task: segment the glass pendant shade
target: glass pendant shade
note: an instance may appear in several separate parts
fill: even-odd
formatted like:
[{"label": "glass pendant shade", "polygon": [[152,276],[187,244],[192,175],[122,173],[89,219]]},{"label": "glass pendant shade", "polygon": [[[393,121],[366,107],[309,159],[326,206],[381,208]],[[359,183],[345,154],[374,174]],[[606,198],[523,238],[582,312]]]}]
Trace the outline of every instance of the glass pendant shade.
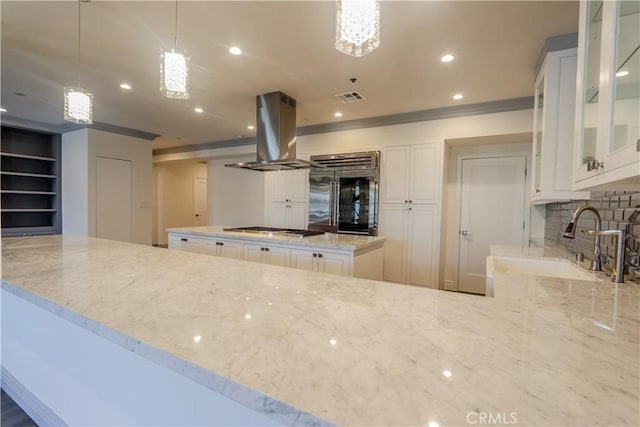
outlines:
[{"label": "glass pendant shade", "polygon": [[336,49],[346,54],[356,57],[360,57],[365,55],[377,48],[380,44],[380,5],[379,0],[338,0],[337,4],[336,23],[336,41],[335,45]]},{"label": "glass pendant shade", "polygon": [[168,98],[181,99],[189,99],[190,97],[188,90],[189,72],[189,58],[184,54],[178,53],[173,50],[169,51],[164,51],[161,56],[161,83],[160,90],[163,95]]},{"label": "glass pendant shade", "polygon": [[93,94],[80,87],[64,87],[64,120],[79,124],[92,124],[93,106]]}]

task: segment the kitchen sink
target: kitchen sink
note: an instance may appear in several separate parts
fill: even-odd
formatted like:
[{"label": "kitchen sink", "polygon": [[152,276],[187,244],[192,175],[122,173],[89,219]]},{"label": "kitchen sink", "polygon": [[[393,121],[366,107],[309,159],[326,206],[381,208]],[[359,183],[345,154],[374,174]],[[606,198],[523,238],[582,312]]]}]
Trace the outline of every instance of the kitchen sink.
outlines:
[{"label": "kitchen sink", "polygon": [[600,279],[593,274],[581,268],[569,260],[557,258],[536,257],[491,256],[487,258],[487,276],[492,277],[494,271],[499,272],[519,274],[539,276],[588,281],[600,281]]}]

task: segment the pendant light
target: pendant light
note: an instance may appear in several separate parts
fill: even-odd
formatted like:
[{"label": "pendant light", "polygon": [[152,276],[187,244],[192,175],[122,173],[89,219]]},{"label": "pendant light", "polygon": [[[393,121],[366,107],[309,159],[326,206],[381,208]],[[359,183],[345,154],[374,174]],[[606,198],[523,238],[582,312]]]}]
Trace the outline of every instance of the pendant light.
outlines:
[{"label": "pendant light", "polygon": [[168,98],[179,99],[189,99],[190,95],[188,91],[189,75],[189,59],[185,52],[181,53],[177,52],[177,24],[178,0],[175,1],[175,26],[174,47],[170,50],[163,51],[161,54],[160,74],[161,78],[160,90],[163,95]]},{"label": "pendant light", "polygon": [[77,61],[77,76],[78,86],[64,86],[64,120],[79,124],[92,124],[93,108],[93,94],[81,87],[79,83],[80,67],[81,26],[81,4],[80,0],[78,2],[78,38]]},{"label": "pendant light", "polygon": [[346,54],[356,57],[360,57],[365,55],[377,48],[380,44],[380,0],[337,0],[336,27],[336,41],[335,45],[336,49]]}]

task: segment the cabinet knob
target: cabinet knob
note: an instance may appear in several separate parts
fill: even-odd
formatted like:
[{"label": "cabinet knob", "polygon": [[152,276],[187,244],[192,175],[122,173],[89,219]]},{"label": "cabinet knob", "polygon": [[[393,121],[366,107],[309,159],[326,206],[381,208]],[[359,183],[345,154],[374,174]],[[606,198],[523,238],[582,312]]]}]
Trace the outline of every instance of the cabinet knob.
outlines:
[{"label": "cabinet knob", "polygon": [[408,203],[408,200],[405,200],[405,204]]},{"label": "cabinet knob", "polygon": [[183,242],[187,242],[189,240],[186,238],[181,238],[182,243]]},{"label": "cabinet knob", "polygon": [[263,247],[261,247],[260,250],[263,251],[266,249]]},{"label": "cabinet knob", "polygon": [[587,162],[587,171],[597,170],[604,167],[604,162],[601,162],[596,159],[589,159]]},{"label": "cabinet knob", "polygon": [[472,234],[472,232],[468,230],[462,230],[461,229],[460,234],[464,236],[468,236]]},{"label": "cabinet knob", "polygon": [[269,252],[270,248],[265,248],[263,249],[267,252]]},{"label": "cabinet knob", "polygon": [[409,200],[409,203],[412,203],[412,200]]},{"label": "cabinet knob", "polygon": [[319,253],[318,256],[320,258],[324,257],[323,256],[323,254]]},{"label": "cabinet knob", "polygon": [[410,211],[412,211],[412,208],[410,207],[407,209]]},{"label": "cabinet knob", "polygon": [[318,254],[317,253],[313,253],[313,257],[318,257]]}]

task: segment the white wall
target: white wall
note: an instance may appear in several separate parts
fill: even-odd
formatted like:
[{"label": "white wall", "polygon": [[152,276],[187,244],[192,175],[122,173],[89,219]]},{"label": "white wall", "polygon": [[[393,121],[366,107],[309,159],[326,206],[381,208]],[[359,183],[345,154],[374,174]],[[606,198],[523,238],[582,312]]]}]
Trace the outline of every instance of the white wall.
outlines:
[{"label": "white wall", "polygon": [[166,228],[175,227],[187,227],[194,226],[194,178],[207,178],[207,165],[201,161],[191,162],[177,162],[158,164],[154,166],[153,170],[155,191],[153,209],[155,218],[153,229],[153,242],[159,244],[168,244]]},{"label": "white wall", "polygon": [[64,234],[89,235],[88,212],[88,194],[89,190],[88,171],[88,129],[81,129],[75,131],[62,134],[61,153],[62,207],[62,230]]},{"label": "white wall", "polygon": [[152,190],[152,141],[93,129],[84,129],[76,131],[62,134],[63,219],[63,233],[85,234],[91,236],[96,236],[96,156],[132,161],[132,175],[133,182],[132,219],[133,232],[132,242],[151,245],[152,241],[152,214],[151,210]]},{"label": "white wall", "polygon": [[[503,142],[499,144],[452,146],[446,145],[445,159],[444,196],[443,211],[441,228],[442,232],[440,267],[440,288],[456,290],[458,279],[459,237],[459,223],[460,201],[458,197],[460,182],[458,182],[458,157],[464,155],[474,156],[479,155],[512,154],[523,154],[527,156],[527,169],[531,171],[530,162],[532,146],[531,142],[521,142],[522,135],[515,135],[513,143],[506,143],[504,138],[500,138]],[[529,172],[525,188],[528,193],[530,187],[530,173]],[[528,236],[530,220],[526,219],[525,236]],[[528,202],[524,209],[529,212],[530,206]],[[484,138],[484,143],[491,138]],[[527,194],[526,200],[530,199]]]},{"label": "white wall", "polygon": [[238,158],[234,159],[210,160],[207,168],[208,192],[207,196],[208,206],[208,224],[223,226],[259,226],[264,225],[265,182],[264,177],[265,172],[253,171],[242,169],[228,168],[223,165],[227,163],[233,163],[243,161],[255,161],[255,158]]},{"label": "white wall", "polygon": [[[451,139],[510,134],[519,134],[532,131],[533,110],[517,111],[478,115],[397,125],[367,128],[301,136],[297,137],[297,149],[298,155],[304,154],[309,155],[380,149],[384,146],[433,142],[442,142]],[[154,164],[160,164],[164,162],[183,160],[209,159],[208,186],[208,220],[210,225],[263,225],[264,211],[264,203],[254,202],[250,199],[260,198],[264,201],[264,179],[259,172],[238,169],[224,168],[224,164],[240,161],[255,161],[256,149],[254,145],[159,155],[154,156]]]}]

